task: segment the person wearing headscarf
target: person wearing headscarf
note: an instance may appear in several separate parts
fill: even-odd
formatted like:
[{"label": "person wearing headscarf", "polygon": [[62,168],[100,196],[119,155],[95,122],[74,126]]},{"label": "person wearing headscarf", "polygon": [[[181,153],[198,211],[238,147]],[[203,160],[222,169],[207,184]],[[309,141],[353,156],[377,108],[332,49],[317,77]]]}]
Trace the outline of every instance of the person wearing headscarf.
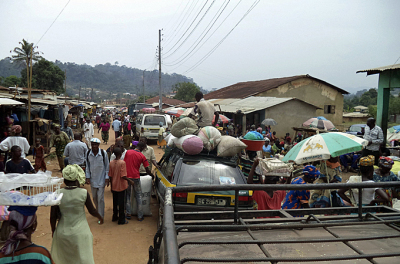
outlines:
[{"label": "person wearing headscarf", "polygon": [[21,154],[21,158],[25,158],[29,151],[30,147],[28,140],[24,137],[21,136],[22,128],[20,125],[15,125],[11,127],[12,136],[7,137],[7,138],[0,143],[0,149],[5,152],[10,151],[12,147],[16,145],[20,147],[22,151]]},{"label": "person wearing headscarf", "polygon": [[[340,198],[334,190],[328,189],[321,189],[319,190],[311,190],[309,204],[310,207],[315,208],[336,207],[341,206],[342,202]],[[314,182],[315,184],[332,183],[342,182],[340,167],[341,168],[339,161],[339,157],[332,157],[326,161],[321,161],[320,174],[319,178]],[[332,202],[333,205],[331,205],[331,200]]]},{"label": "person wearing headscarf", "polygon": [[[368,182],[373,183],[374,167],[375,162],[375,158],[372,154],[364,157],[360,158],[360,168],[361,176],[350,176],[350,177],[347,183],[355,183]],[[389,198],[383,189],[376,188],[363,188],[362,193],[362,200],[361,202],[363,206],[371,205],[375,205],[382,202],[388,202]],[[343,200],[349,205],[357,206],[360,203],[359,198],[358,189],[341,189],[337,192]],[[349,191],[349,195],[347,197],[346,192]],[[375,199],[375,196],[380,197]]]},{"label": "person wearing headscarf", "polygon": [[70,141],[69,137],[68,136],[65,132],[61,131],[60,127],[57,123],[54,129],[55,133],[51,136],[49,148],[50,146],[50,148],[54,146],[56,149],[56,154],[60,168],[60,170],[63,170],[65,166],[64,163],[64,151],[66,146]]},{"label": "person wearing headscarf", "polygon": [[[382,156],[379,161],[379,167],[378,169],[374,171],[373,177],[373,181],[376,182],[383,182],[400,181],[400,180],[391,170],[394,163],[394,162],[391,158]],[[393,206],[392,201],[393,198],[398,198],[400,190],[400,188],[396,187],[398,188],[392,187],[394,188],[390,188],[384,189],[384,190],[389,197],[390,200],[386,203],[381,203],[381,204],[390,206],[391,207]],[[376,197],[379,198],[381,197]]]},{"label": "person wearing headscarf", "polygon": [[91,215],[98,218],[99,224],[103,224],[103,217],[98,213],[93,204],[89,194],[86,189],[79,187],[85,183],[85,173],[80,166],[75,164],[66,166],[62,171],[64,180],[66,187],[60,190],[63,195],[60,205],[51,207],[50,221],[53,239],[52,244],[51,253],[54,259],[57,264],[71,263],[78,264],[89,264],[94,263],[93,252],[93,237],[88,224],[85,213],[85,206]]},{"label": "person wearing headscarf", "polygon": [[[281,209],[295,209],[308,208],[309,206],[310,190],[290,190],[286,195]],[[303,168],[303,176],[296,177],[290,184],[312,184],[320,175],[320,171],[316,167],[311,165],[308,165]]]},{"label": "person wearing headscarf", "polygon": [[0,264],[7,263],[26,263],[49,264],[54,264],[51,256],[48,250],[41,246],[35,245],[32,241],[32,235],[37,227],[37,218],[36,213],[37,207],[33,206],[11,206],[7,209],[10,212],[9,217],[10,232],[7,240],[0,251]]}]

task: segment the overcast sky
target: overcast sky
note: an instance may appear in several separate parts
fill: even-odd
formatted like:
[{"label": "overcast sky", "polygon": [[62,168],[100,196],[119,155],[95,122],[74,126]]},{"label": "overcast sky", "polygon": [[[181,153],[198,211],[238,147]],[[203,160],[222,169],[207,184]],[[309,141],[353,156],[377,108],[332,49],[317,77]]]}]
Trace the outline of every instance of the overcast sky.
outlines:
[{"label": "overcast sky", "polygon": [[[47,33],[43,35],[69,0],[0,0],[0,59],[10,56],[10,52],[23,38],[38,45],[45,58],[52,61],[72,62],[92,65],[109,63],[150,70],[157,68],[155,57],[158,41],[158,30],[163,29],[163,40],[162,71],[170,74],[174,73],[185,74],[205,89],[220,88],[239,82],[307,74],[352,92],[360,88],[377,87],[378,76],[368,76],[364,73],[356,74],[357,70],[394,64],[400,56],[400,15],[400,0],[372,1],[279,1],[261,0],[247,16],[235,27],[256,0],[209,1],[203,0],[71,0]],[[223,41],[213,52],[209,54],[222,39]]]}]

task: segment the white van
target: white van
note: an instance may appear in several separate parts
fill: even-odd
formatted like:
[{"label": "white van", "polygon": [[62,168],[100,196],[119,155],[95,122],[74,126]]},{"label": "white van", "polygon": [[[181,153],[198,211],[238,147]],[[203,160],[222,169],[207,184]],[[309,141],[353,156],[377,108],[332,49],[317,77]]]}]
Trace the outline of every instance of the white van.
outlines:
[{"label": "white van", "polygon": [[163,124],[164,129],[168,129],[168,124],[171,122],[169,116],[161,114],[141,114],[137,116],[136,125],[136,129],[138,136],[144,136],[148,139],[158,139],[158,133],[160,128],[159,123],[162,122]]}]

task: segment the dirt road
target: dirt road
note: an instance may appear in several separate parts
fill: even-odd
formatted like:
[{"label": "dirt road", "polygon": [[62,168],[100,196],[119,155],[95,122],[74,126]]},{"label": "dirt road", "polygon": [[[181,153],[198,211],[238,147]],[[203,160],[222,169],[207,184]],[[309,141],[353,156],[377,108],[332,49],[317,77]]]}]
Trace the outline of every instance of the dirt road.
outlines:
[{"label": "dirt road", "polygon": [[[95,264],[122,263],[147,263],[148,257],[148,248],[153,242],[153,238],[156,232],[158,209],[158,205],[156,199],[152,198],[151,208],[153,216],[147,216],[144,221],[140,222],[133,216],[127,225],[117,225],[117,223],[111,221],[112,215],[112,196],[110,187],[106,187],[105,194],[105,220],[103,225],[97,225],[97,219],[86,213],[87,219],[94,238],[94,243],[93,247]],[[40,207],[37,212],[38,218],[38,227],[36,231],[32,236],[33,242],[37,244],[45,247],[50,251],[52,240],[50,224],[50,207]],[[47,165],[49,170],[53,171],[53,175],[61,177],[59,170],[57,159],[49,160]],[[111,128],[110,133],[110,140],[108,145],[102,144],[99,146],[105,150],[112,144],[114,144],[114,133]],[[158,161],[163,154],[162,150],[158,149],[156,145],[152,145]],[[95,137],[101,138],[100,134],[97,133],[97,129],[95,129]],[[87,186],[86,188],[90,193],[90,187]]]}]

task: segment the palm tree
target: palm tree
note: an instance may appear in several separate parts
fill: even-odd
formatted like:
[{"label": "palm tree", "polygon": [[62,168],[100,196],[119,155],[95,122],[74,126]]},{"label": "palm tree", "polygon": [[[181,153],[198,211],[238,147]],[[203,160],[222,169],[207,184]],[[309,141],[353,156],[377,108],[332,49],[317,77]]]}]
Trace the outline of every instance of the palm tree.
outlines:
[{"label": "palm tree", "polygon": [[32,61],[38,61],[38,60],[43,58],[38,51],[34,51],[37,46],[35,47],[33,43],[30,43],[24,39],[20,42],[18,43],[22,46],[20,47],[15,47],[14,50],[13,50],[9,52],[13,52],[16,54],[13,54],[11,58],[13,62],[21,63],[25,63],[27,70],[27,84],[29,84],[29,74],[30,60],[31,52],[33,51],[32,57]]}]

